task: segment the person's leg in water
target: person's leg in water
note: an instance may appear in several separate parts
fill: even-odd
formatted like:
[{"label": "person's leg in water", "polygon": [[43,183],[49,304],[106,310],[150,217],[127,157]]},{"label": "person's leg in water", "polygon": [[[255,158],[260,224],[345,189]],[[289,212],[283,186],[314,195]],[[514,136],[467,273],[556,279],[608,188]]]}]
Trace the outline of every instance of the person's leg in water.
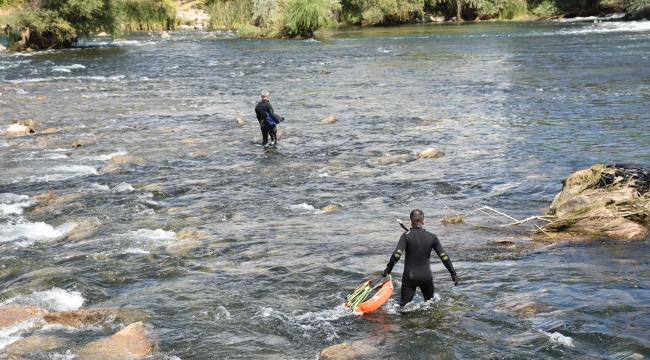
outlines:
[{"label": "person's leg in water", "polygon": [[268,130],[265,126],[261,126],[261,130],[263,138],[263,142],[262,145],[267,145],[268,139]]},{"label": "person's leg in water", "polygon": [[401,295],[399,305],[402,307],[406,305],[407,303],[411,302],[415,294],[417,285],[413,283],[408,278],[404,277],[402,279]]},{"label": "person's leg in water", "polygon": [[421,291],[423,295],[425,301],[428,301],[432,299],[434,295],[434,284],[432,279],[428,279],[428,280],[420,282],[419,285]]},{"label": "person's leg in water", "polygon": [[268,131],[271,139],[270,145],[274,145],[277,144],[277,138],[276,133],[277,135],[277,129],[275,125],[274,125],[270,127]]}]

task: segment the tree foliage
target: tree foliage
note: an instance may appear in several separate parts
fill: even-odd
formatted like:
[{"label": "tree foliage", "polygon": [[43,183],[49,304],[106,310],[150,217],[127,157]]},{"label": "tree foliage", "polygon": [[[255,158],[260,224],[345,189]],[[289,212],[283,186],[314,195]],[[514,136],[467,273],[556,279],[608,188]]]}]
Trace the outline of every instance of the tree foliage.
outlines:
[{"label": "tree foliage", "polygon": [[80,36],[86,36],[95,31],[106,31],[115,34],[121,33],[120,20],[120,3],[116,0],[36,0],[26,3],[22,9],[17,12],[13,26],[14,31],[22,31],[28,28],[32,43],[39,41],[48,47],[58,47],[67,46],[77,41]]}]

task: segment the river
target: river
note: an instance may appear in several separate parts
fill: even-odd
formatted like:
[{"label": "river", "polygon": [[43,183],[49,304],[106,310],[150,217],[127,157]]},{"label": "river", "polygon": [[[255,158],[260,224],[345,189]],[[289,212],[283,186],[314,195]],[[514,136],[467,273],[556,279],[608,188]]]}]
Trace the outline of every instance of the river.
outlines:
[{"label": "river", "polygon": [[[390,359],[638,359],[650,357],[650,239],[627,243],[604,239],[585,242],[531,243],[525,233],[496,231],[475,226],[497,226],[511,221],[495,214],[476,213],[461,224],[440,224],[446,206],[461,214],[486,205],[519,219],[541,213],[560,190],[562,178],[596,163],[650,164],[650,21],[586,23],[481,23],[457,25],[423,25],[327,31],[315,40],[244,40],[229,32],[170,32],[171,39],[161,39],[159,33],[127,34],[125,42],[112,43],[104,38],[91,38],[75,49],[0,55],[0,116],[3,131],[13,119],[37,119],[38,129],[57,128],[54,134],[0,139],[0,304],[33,304],[51,311],[82,308],[105,308],[140,311],[154,331],[159,347],[154,359],[314,359],[322,348],[344,342],[363,341],[380,350],[371,357]],[[397,305],[403,262],[393,269],[396,291],[383,309],[360,317],[343,307],[344,297],[366,278],[381,274],[402,231],[394,219],[406,219],[411,209],[422,208],[429,221],[425,228],[437,234],[461,277],[457,288],[438,259],[431,257],[437,297],[425,303],[419,291],[413,303],[402,309]],[[39,359],[73,359],[75,349],[89,341],[110,335],[126,323],[73,329],[59,327],[0,329],[0,348],[31,333],[67,338],[69,346],[31,355]],[[269,90],[275,111],[285,117],[278,146],[264,149],[253,109],[262,89]],[[69,199],[60,203],[40,204],[30,197],[44,192]],[[444,154],[437,159],[416,159],[415,154],[431,146]],[[107,169],[115,154],[133,157],[132,161]],[[187,228],[204,232],[183,241],[176,238]],[[92,229],[84,235],[70,236],[76,223]],[[317,121],[333,114],[339,122],[324,125]],[[72,149],[72,141],[86,140],[86,145]],[[322,212],[327,205],[336,205],[340,211]],[[495,245],[498,239],[513,241],[514,245]]]}]

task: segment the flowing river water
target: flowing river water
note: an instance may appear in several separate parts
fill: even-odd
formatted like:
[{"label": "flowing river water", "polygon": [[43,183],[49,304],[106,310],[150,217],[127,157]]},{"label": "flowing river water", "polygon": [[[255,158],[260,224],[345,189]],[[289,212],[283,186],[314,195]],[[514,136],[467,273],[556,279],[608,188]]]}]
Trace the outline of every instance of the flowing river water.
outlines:
[{"label": "flowing river water", "polygon": [[[158,33],[129,34],[122,43],[92,37],[78,49],[0,55],[0,117],[4,131],[12,119],[36,119],[40,130],[56,128],[58,132],[0,139],[0,304],[32,304],[50,311],[83,308],[103,308],[138,311],[152,328],[159,344],[154,359],[314,359],[322,348],[344,342],[362,341],[379,350],[370,358],[401,359],[638,359],[650,357],[650,241],[530,242],[525,234],[483,229],[512,221],[496,214],[476,213],[461,224],[440,224],[446,206],[461,214],[486,205],[519,219],[542,213],[559,191],[563,177],[599,162],[649,165],[650,159],[650,21],[607,23],[503,23],[334,30],[326,32],[317,40],[243,40],[228,32],[171,32],[171,39],[161,39]],[[431,257],[437,297],[425,303],[420,294],[403,310],[397,305],[403,262],[393,269],[396,291],[382,310],[359,317],[341,305],[346,295],[365,279],[381,273],[402,232],[395,219],[406,219],[413,208],[423,209],[429,221],[425,228],[437,234],[461,277],[457,288],[438,259]],[[66,338],[67,347],[31,354],[32,359],[74,358],[75,350],[88,341],[110,335],[126,323],[76,329],[52,326],[0,329],[0,348],[34,333]],[[285,117],[277,148],[264,148],[253,110],[261,89],[268,89],[276,112]],[[431,146],[444,154],[437,159],[417,159],[414,154]],[[54,194],[60,202],[40,203],[30,197],[45,193]],[[115,154],[133,157],[133,161],[111,166],[110,159]],[[333,125],[317,121],[333,114],[339,121]],[[508,239],[515,244],[494,244],[497,239]],[[73,141],[85,141],[84,146],[72,148]],[[339,211],[320,210],[334,204]]]}]

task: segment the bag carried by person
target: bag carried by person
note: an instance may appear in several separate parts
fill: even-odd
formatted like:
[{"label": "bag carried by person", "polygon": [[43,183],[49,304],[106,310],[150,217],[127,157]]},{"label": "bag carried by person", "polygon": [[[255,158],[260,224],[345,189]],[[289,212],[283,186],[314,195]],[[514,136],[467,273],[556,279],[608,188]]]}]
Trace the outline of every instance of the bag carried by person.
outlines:
[{"label": "bag carried by person", "polygon": [[274,126],[283,121],[284,119],[278,115],[276,114],[271,114],[268,112],[266,112],[267,116],[267,117],[266,121],[269,126]]}]

